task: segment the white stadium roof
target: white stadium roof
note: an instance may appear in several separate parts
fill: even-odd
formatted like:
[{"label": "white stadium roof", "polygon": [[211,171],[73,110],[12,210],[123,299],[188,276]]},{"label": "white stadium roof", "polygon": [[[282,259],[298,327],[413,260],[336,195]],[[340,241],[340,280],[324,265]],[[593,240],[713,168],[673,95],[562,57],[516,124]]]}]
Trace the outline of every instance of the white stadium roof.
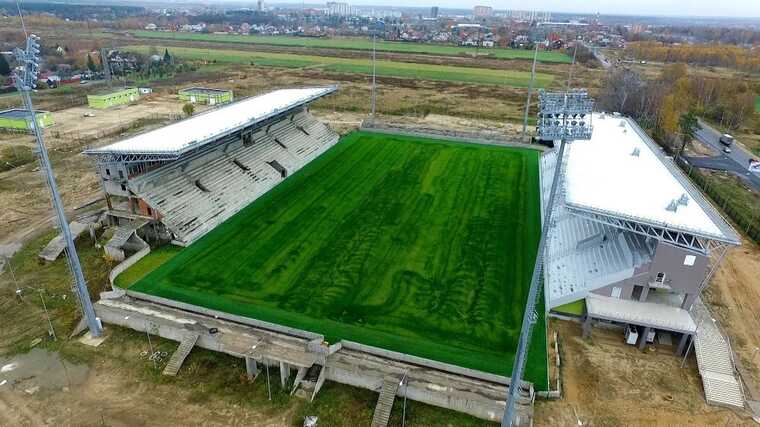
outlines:
[{"label": "white stadium roof", "polygon": [[681,231],[738,243],[738,236],[702,195],[636,124],[629,119],[617,116],[593,113],[593,134],[591,140],[572,142],[567,149],[565,181],[565,204],[569,207],[589,212]]},{"label": "white stadium roof", "polygon": [[145,133],[139,134],[107,146],[86,150],[85,154],[161,154],[178,155],[212,141],[233,132],[262,121],[288,110],[308,103],[337,90],[336,85],[327,87],[312,87],[276,90],[268,93],[239,101]]}]

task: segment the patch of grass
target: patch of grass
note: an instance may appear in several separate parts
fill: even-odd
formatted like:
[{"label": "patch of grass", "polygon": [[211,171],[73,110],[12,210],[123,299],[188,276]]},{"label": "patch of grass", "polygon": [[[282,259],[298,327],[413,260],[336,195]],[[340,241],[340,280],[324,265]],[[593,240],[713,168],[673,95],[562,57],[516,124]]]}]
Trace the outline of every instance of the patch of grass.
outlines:
[{"label": "patch of grass", "polygon": [[139,263],[117,276],[114,282],[115,286],[122,288],[128,288],[135,283],[140,280],[150,272],[154,270],[179,253],[181,248],[172,245],[168,245],[151,251],[150,253],[141,259]]},{"label": "patch of grass", "polygon": [[[80,317],[76,298],[72,290],[72,279],[64,256],[51,263],[43,262],[38,256],[41,249],[57,234],[52,230],[34,239],[26,245],[11,258],[9,268],[0,276],[0,280],[5,282],[0,289],[0,323],[3,327],[0,331],[0,354],[13,354],[28,351],[31,339],[47,337],[48,324],[43,310],[40,295],[43,296],[55,330],[60,337],[68,336]],[[91,297],[95,300],[97,295],[106,288],[108,272],[112,266],[103,255],[103,250],[96,248],[85,232],[76,245]],[[66,341],[61,339],[55,342],[46,342],[46,346],[54,350],[60,350]],[[22,298],[15,295],[15,289],[22,289]],[[80,360],[76,355],[72,355],[73,360]],[[61,352],[65,357],[69,353]],[[9,275],[12,268],[13,276]]]},{"label": "patch of grass", "polygon": [[34,161],[34,156],[30,147],[21,145],[11,145],[0,148],[0,172],[8,171],[8,170],[28,164]]},{"label": "patch of grass", "polygon": [[756,98],[755,107],[755,111],[756,113],[760,113],[760,96],[757,96]]},{"label": "patch of grass", "polygon": [[[204,34],[173,32],[134,31],[134,35],[139,38],[230,43],[262,44],[266,45],[356,50],[372,50],[372,40],[368,38],[354,37],[317,38],[312,37],[241,35]],[[376,51],[454,56],[475,55],[504,59],[533,60],[533,50],[506,49],[502,48],[477,49],[473,47],[407,42],[394,42],[378,40],[376,44]],[[539,52],[538,59],[543,62],[568,63],[572,61],[569,56],[561,52],[547,52]]]},{"label": "patch of grass", "polygon": [[[510,374],[540,230],[538,199],[538,151],[358,132],[348,135],[335,147],[194,244],[174,256],[131,287],[137,291],[324,334],[330,342],[346,339],[497,374]],[[546,340],[542,318],[533,341],[526,376],[541,389],[546,389]]]},{"label": "patch of grass", "polygon": [[[225,63],[247,64],[271,67],[296,68],[317,68],[323,71],[339,73],[364,74],[371,74],[371,62],[367,59],[338,58],[292,54],[194,48],[183,48],[171,47],[170,52],[178,58],[194,61],[215,61]],[[387,61],[377,61],[376,70],[379,76],[439,81],[445,81],[518,87],[528,87],[530,80],[530,72],[520,71],[410,63]],[[551,84],[554,78],[551,74],[537,73],[535,87],[545,87]],[[151,50],[148,46],[130,46],[124,49],[139,53],[146,54]],[[164,46],[157,49],[162,52]]]}]

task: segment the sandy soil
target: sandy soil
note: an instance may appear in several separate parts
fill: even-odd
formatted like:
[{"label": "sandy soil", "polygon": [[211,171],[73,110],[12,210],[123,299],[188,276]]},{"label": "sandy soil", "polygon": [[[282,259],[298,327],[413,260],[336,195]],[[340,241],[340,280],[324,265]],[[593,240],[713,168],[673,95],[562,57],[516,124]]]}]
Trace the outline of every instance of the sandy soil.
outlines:
[{"label": "sandy soil", "polygon": [[134,379],[118,367],[104,361],[93,365],[82,384],[62,387],[55,390],[42,389],[31,395],[22,387],[0,386],[0,425],[5,426],[145,426],[150,425],[259,426],[270,427],[290,425],[289,421],[293,410],[284,410],[275,415],[220,401],[213,397],[198,404],[188,402],[190,391],[171,385],[156,385]]}]

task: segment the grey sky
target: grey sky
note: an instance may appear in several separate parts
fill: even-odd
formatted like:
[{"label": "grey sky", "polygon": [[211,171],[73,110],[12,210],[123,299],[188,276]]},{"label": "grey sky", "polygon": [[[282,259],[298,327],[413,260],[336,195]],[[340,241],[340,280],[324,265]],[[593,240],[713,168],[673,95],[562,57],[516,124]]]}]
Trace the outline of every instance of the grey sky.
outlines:
[{"label": "grey sky", "polygon": [[521,0],[420,0],[411,3],[400,0],[348,0],[349,3],[360,5],[375,5],[379,4],[405,6],[433,6],[461,8],[468,8],[477,4],[489,6],[499,9],[512,9],[525,10],[529,9],[568,12],[614,14],[689,16],[700,16],[715,17],[722,16],[745,17],[760,17],[760,0],[725,0],[721,1],[711,0],[533,0],[529,1]]}]

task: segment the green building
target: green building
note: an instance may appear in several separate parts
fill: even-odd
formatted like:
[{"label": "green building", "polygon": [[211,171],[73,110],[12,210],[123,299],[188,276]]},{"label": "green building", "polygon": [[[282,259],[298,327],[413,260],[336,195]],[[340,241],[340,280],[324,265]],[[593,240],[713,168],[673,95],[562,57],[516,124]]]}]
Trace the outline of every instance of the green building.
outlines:
[{"label": "green building", "polygon": [[233,92],[230,90],[215,89],[198,87],[191,87],[179,91],[179,100],[192,103],[202,103],[210,105],[214,105],[228,103],[233,101]]},{"label": "green building", "polygon": [[139,100],[139,93],[138,88],[124,88],[122,89],[113,89],[92,95],[87,95],[88,105],[92,108],[103,109],[119,105],[127,104]]},{"label": "green building", "polygon": [[[31,132],[32,126],[27,110],[17,109],[8,109],[10,110],[0,111],[0,129],[20,131]],[[54,121],[51,113],[47,111],[36,110],[35,114],[38,124],[43,128],[54,125]]]}]

